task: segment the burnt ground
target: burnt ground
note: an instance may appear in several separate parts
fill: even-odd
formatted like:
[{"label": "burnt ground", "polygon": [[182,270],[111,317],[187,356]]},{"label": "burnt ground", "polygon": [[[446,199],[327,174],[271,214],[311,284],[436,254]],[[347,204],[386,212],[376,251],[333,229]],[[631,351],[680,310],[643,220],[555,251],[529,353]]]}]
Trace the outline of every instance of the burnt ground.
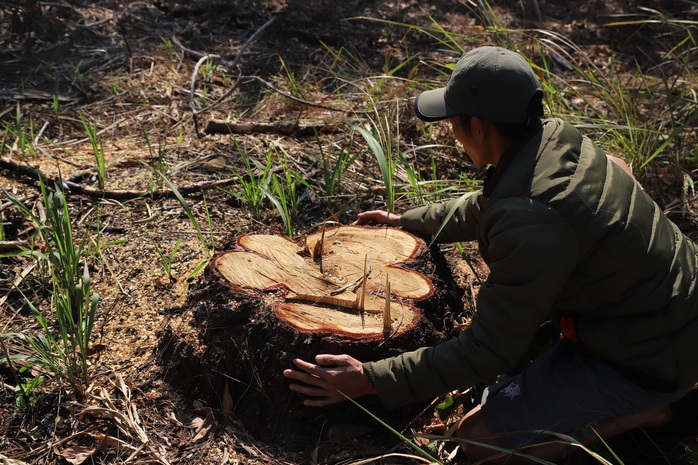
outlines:
[{"label": "burnt ground", "polygon": [[[419,88],[400,79],[410,78],[422,88],[444,78],[437,64],[454,60],[460,54],[437,41],[433,32],[403,25],[440,26],[457,34],[462,47],[493,42],[498,35],[480,28],[488,19],[467,2],[440,0],[432,2],[347,0],[342,2],[320,0],[220,1],[74,1],[60,2],[0,2],[0,116],[5,144],[0,153],[0,187],[35,209],[39,196],[37,171],[49,180],[72,180],[67,196],[77,236],[86,238],[87,259],[100,302],[91,354],[91,395],[77,401],[52,378],[40,389],[45,400],[27,411],[16,410],[11,368],[0,366],[0,452],[28,463],[354,463],[365,457],[410,450],[348,406],[347,420],[301,445],[277,435],[272,442],[250,434],[234,412],[237,400],[196,388],[196,356],[216,354],[201,347],[191,303],[207,285],[207,272],[193,273],[209,254],[187,214],[156,173],[163,172],[183,193],[209,244],[211,236],[217,252],[232,247],[239,233],[285,231],[278,212],[269,204],[255,217],[242,202],[215,186],[234,189],[234,170],[245,171],[240,151],[263,164],[269,152],[285,154],[287,162],[316,189],[302,199],[293,230],[297,239],[329,220],[351,223],[359,210],[384,207],[380,176],[362,139],[350,140],[345,122],[364,123],[373,110],[364,94],[374,87],[381,92],[377,113],[400,119],[400,143],[407,148],[428,143],[444,144],[435,159],[439,178],[450,179],[466,171],[474,180],[482,176],[466,165],[443,125],[428,135],[410,113],[410,100]],[[606,27],[620,19],[673,18],[696,20],[696,7],[682,1],[540,1],[493,1],[493,13],[503,27],[554,31],[573,41],[598,65],[599,72],[633,76],[638,67],[648,74],[672,73],[677,67],[658,66],[667,50],[679,42],[678,33],[661,23]],[[2,332],[37,331],[39,326],[13,283],[40,308],[51,309],[47,282],[27,257],[0,260]],[[681,190],[684,175],[695,178],[693,161],[682,162],[678,176],[671,161],[659,158],[641,177],[650,192],[684,230],[696,238],[693,199]],[[332,198],[324,200],[320,145],[326,152],[349,147],[359,155]],[[392,413],[391,424],[407,432],[444,433],[449,425],[426,411]],[[0,209],[5,241],[28,241],[33,227],[2,195]],[[478,284],[454,247],[444,249],[468,310]],[[103,189],[97,182],[92,149],[79,116],[96,123],[109,167]],[[234,135],[203,133],[212,118],[256,124]],[[167,254],[176,247],[170,280],[157,255],[156,245]],[[215,108],[193,116],[193,110],[224,95],[242,77],[238,87]],[[202,54],[219,55],[218,66],[193,72]],[[521,48],[535,54],[527,34],[513,34]],[[190,353],[168,351],[171,342],[186,339]],[[632,437],[626,440],[629,450],[653,441]],[[27,352],[17,341],[6,340],[10,353]],[[466,254],[478,266],[476,247],[466,243]],[[681,455],[683,448],[674,438],[665,448]],[[675,457],[658,459],[656,463],[675,463]],[[375,76],[394,74],[387,84]],[[409,199],[400,198],[396,209],[406,206]],[[85,406],[105,408],[84,414]],[[20,376],[41,374],[36,367]],[[196,77],[192,107],[192,75]],[[561,65],[560,74],[572,73]]]}]

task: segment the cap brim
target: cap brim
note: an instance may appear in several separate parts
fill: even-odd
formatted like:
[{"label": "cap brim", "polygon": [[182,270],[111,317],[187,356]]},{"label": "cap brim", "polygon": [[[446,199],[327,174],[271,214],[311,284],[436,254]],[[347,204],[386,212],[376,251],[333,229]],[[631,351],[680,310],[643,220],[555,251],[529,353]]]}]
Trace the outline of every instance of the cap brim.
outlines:
[{"label": "cap brim", "polygon": [[448,105],[445,99],[445,87],[436,89],[425,91],[418,95],[414,102],[414,109],[417,117],[424,121],[431,122],[443,120],[458,114],[458,111]]}]

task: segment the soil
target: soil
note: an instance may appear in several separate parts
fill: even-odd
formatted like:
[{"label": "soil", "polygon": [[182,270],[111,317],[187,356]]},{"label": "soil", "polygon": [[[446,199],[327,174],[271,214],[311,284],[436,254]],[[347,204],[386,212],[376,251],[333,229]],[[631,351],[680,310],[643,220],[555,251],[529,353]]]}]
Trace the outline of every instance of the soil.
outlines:
[{"label": "soil", "polygon": [[[214,253],[234,248],[237,235],[253,233],[284,233],[286,227],[273,205],[267,203],[257,215],[233,194],[238,173],[246,173],[245,157],[265,165],[268,153],[278,154],[316,190],[303,197],[293,224],[294,239],[315,231],[325,222],[351,223],[359,211],[385,207],[380,175],[362,138],[351,140],[345,122],[364,124],[369,116],[399,118],[401,144],[407,147],[439,142],[436,170],[443,179],[458,178],[462,171],[479,180],[484,174],[468,166],[442,124],[429,137],[411,113],[410,101],[419,90],[402,84],[401,78],[419,76],[425,86],[444,80],[438,64],[456,60],[458,53],[437,42],[427,28],[439,25],[456,34],[463,47],[494,42],[495,34],[482,30],[483,18],[465,1],[273,0],[226,1],[124,0],[25,2],[0,2],[0,114],[4,144],[0,152],[0,217],[5,241],[30,241],[34,227],[9,201],[8,193],[38,211],[38,171],[49,184],[63,178],[76,237],[84,237],[89,269],[100,299],[90,355],[92,385],[86,398],[80,399],[51,377],[40,390],[45,398],[37,406],[21,412],[15,407],[14,374],[25,380],[42,372],[36,366],[21,374],[7,365],[0,366],[0,454],[34,464],[63,463],[347,463],[392,452],[411,453],[397,439],[348,403],[337,410],[346,423],[336,421],[323,430],[323,410],[309,414],[320,427],[302,441],[284,424],[250,424],[251,415],[237,416],[238,391],[225,388],[227,356],[225,333],[217,333],[216,345],[204,337],[208,327],[241,324],[224,311],[250,304],[243,299],[211,306],[213,274],[204,266]],[[698,10],[682,1],[540,1],[493,1],[493,12],[503,27],[548,30],[567,36],[597,63],[601,72],[632,76],[638,66],[647,73],[672,73],[672,67],[655,67],[669,46],[680,41],[660,24],[605,27],[614,20],[655,17],[659,9],[669,16],[695,21]],[[20,290],[40,309],[52,308],[46,276],[28,257],[0,259],[0,333],[40,330]],[[448,281],[462,308],[439,322],[436,334],[451,336],[472,311],[479,278],[487,276],[474,244],[464,244],[464,256],[454,246],[434,248],[430,257],[446,269],[432,274],[436,286],[446,290]],[[658,159],[646,175],[648,190],[686,232],[696,238],[696,217],[674,176],[661,176],[670,160]],[[366,404],[403,432],[444,433],[450,424],[432,415],[433,408],[386,412],[370,401]],[[331,199],[324,199],[322,156],[345,148],[359,154]],[[108,167],[103,187],[98,180],[93,149],[81,118],[96,124]],[[392,73],[384,105],[374,114],[363,93]],[[235,133],[203,133],[213,118],[247,124]],[[194,115],[204,101],[212,103],[236,85],[239,76],[244,77],[218,107]],[[195,68],[203,54],[218,55],[218,66]],[[254,353],[244,362],[264,363],[279,354]],[[27,353],[17,340],[5,339],[10,354]],[[173,185],[183,194],[195,224],[172,192]],[[523,50],[536,54],[522,33],[514,36]],[[416,459],[394,457],[391,463],[417,463]],[[682,173],[695,179],[692,165],[685,164]],[[347,75],[364,77],[352,83],[336,78]],[[220,377],[205,378],[202,367],[210,374],[220,367]],[[396,210],[406,207],[409,199],[398,199]],[[572,72],[560,63],[560,75]],[[166,271],[171,252],[171,277]],[[272,168],[283,177],[279,163]],[[424,174],[431,170],[425,157]]]}]

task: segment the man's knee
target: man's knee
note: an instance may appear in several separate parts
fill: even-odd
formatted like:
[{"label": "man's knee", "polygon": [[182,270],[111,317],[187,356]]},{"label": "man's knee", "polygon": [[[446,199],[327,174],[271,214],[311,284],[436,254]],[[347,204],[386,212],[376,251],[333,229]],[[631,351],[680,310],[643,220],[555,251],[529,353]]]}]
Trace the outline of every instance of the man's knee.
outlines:
[{"label": "man's knee", "polygon": [[460,447],[469,458],[477,460],[489,457],[498,451],[486,446],[498,446],[498,442],[494,437],[485,423],[479,405],[467,413],[459,422],[456,434],[458,438],[466,440],[460,443]]},{"label": "man's knee", "polygon": [[478,439],[492,435],[484,422],[480,406],[478,405],[463,416],[459,423],[456,433],[457,437],[464,439]]}]

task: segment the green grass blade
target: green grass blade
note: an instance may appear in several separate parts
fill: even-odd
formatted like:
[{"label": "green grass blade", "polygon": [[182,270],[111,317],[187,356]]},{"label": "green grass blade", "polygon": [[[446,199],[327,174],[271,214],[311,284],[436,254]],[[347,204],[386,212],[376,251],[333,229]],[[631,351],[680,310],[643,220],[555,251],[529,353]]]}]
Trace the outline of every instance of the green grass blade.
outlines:
[{"label": "green grass blade", "polygon": [[467,192],[459,197],[453,204],[445,217],[436,233],[434,235],[429,245],[430,248],[434,243],[444,228],[453,216],[456,211],[474,192]]},{"label": "green grass blade", "polygon": [[209,246],[200,226],[197,221],[194,215],[186,201],[176,187],[172,184],[168,178],[164,177],[162,178],[164,181],[172,191],[177,199],[180,203],[185,213],[190,221],[192,225],[195,229],[200,240],[208,252],[211,255],[211,249]]},{"label": "green grass blade", "polygon": [[374,415],[374,414],[365,408],[360,404],[353,399],[348,396],[340,391],[337,391],[345,397],[351,402],[358,407],[365,413],[378,422],[384,427],[397,436],[401,440],[407,444],[411,447],[418,453],[427,459],[433,462],[438,464],[443,465],[442,462],[432,456],[412,441]]},{"label": "green grass blade", "polygon": [[349,125],[355,130],[359,132],[365,139],[379,166],[383,180],[386,193],[386,201],[387,207],[390,212],[394,212],[394,203],[395,193],[393,183],[393,169],[391,161],[388,158],[384,149],[372,133],[362,127],[354,125]]}]

